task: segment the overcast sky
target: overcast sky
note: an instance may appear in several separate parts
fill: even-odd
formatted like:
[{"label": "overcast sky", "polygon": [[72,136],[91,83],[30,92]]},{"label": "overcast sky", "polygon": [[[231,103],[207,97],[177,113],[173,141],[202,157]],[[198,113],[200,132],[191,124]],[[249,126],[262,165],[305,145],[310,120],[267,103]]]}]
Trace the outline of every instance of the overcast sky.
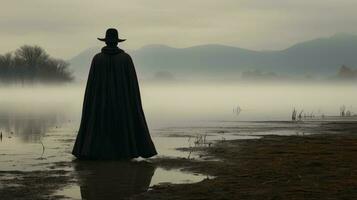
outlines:
[{"label": "overcast sky", "polygon": [[72,57],[88,47],[103,45],[95,38],[104,36],[106,28],[111,27],[118,28],[120,36],[128,40],[123,44],[123,49],[136,49],[148,44],[164,44],[175,47],[186,47],[200,44],[215,43],[236,46],[255,50],[270,49],[283,49],[297,42],[322,37],[330,36],[339,32],[343,32],[357,34],[357,0],[351,0],[1,0],[0,15],[0,34],[1,38],[0,53],[11,51],[24,44],[37,44],[43,47],[53,56],[67,59]]}]

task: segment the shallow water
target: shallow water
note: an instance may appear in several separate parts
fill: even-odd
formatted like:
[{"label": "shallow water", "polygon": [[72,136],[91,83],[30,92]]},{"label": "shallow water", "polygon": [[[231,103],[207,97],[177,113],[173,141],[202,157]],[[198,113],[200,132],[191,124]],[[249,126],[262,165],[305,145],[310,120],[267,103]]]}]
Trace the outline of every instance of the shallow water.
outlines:
[{"label": "shallow water", "polygon": [[[154,185],[171,184],[193,183],[201,181],[206,178],[213,178],[213,177],[196,174],[184,173],[181,171],[176,169],[168,170],[161,168],[156,168],[146,174],[142,170],[140,173],[141,178],[133,177],[129,177],[131,178],[123,181],[123,176],[116,176],[120,178],[115,180],[107,182],[108,178],[101,173],[97,174],[92,177],[92,181],[80,181],[79,184],[75,184],[69,185],[57,191],[54,195],[59,195],[73,199],[81,199],[85,197],[92,199],[99,199],[103,198],[103,194],[107,194],[111,196],[111,197],[115,196],[116,198],[125,197],[129,197],[132,195],[147,191]],[[94,186],[96,190],[96,194],[89,194],[90,192],[85,190],[87,189]],[[99,188],[94,185],[101,184],[102,186]],[[104,183],[110,183],[108,184],[103,186],[103,182]],[[106,181],[102,181],[99,179],[106,179]],[[115,186],[115,190],[113,190],[113,185]],[[127,171],[123,171],[123,173],[127,173]],[[131,174],[133,170],[131,167]],[[87,176],[86,179],[90,179]],[[99,176],[101,177],[94,177]]]},{"label": "shallow water", "polygon": [[[95,190],[99,196],[116,191],[127,196],[146,191],[153,185],[169,183],[175,184],[199,182],[206,178],[212,178],[202,174],[195,174],[184,172],[179,169],[166,169],[145,164],[145,162],[98,164],[93,165],[89,163],[80,164],[73,162],[74,158],[70,153],[78,130],[82,103],[83,87],[75,87],[49,88],[40,87],[30,88],[0,88],[0,173],[2,179],[15,177],[10,172],[19,171],[23,172],[61,170],[71,172],[74,180],[58,188],[52,195],[60,195],[75,199],[96,196],[90,191]],[[188,87],[174,85],[164,87],[148,86],[142,87],[144,106],[150,127],[153,140],[159,153],[158,157],[165,157],[199,159],[205,159],[204,153],[190,150],[197,146],[209,146],[220,140],[247,139],[257,139],[263,135],[298,135],[313,134],[313,132],[306,131],[306,127],[314,127],[317,123],[307,122],[302,124],[283,121],[261,121],[251,122],[242,120],[263,120],[280,119],[289,120],[291,111],[294,105],[321,113],[338,113],[338,105],[343,104],[353,105],[357,100],[355,96],[338,101],[345,93],[330,94],[331,91],[323,87],[307,88],[300,86],[294,89],[280,86],[272,92],[266,92],[273,87],[265,86],[261,88],[250,88],[243,90],[243,86],[205,85]],[[319,91],[319,98],[330,98],[331,101],[319,103],[315,96],[308,100],[304,99],[297,100],[298,96],[305,88],[310,95],[315,91]],[[239,115],[231,111],[233,107],[238,105],[242,107],[242,111]],[[355,87],[347,87],[344,92],[352,92]],[[109,183],[106,187],[95,187]],[[177,149],[185,149],[185,152]],[[287,99],[282,102],[283,97]],[[112,181],[107,180],[114,177]]]},{"label": "shallow water", "polygon": [[[61,187],[52,195],[59,195],[74,199],[78,199],[96,195],[100,196],[114,191],[112,186],[96,188],[96,185],[111,184],[115,183],[118,188],[122,188],[126,191],[120,191],[120,194],[128,196],[146,191],[153,185],[169,183],[174,184],[199,182],[206,178],[211,178],[206,175],[184,172],[179,169],[166,169],[149,165],[141,164],[137,166],[133,163],[131,164],[118,162],[106,164],[95,162],[95,164],[85,162],[80,164],[73,162],[74,158],[70,153],[72,149],[75,137],[77,132],[78,122],[64,117],[57,117],[55,121],[50,117],[41,117],[33,113],[27,117],[12,117],[7,128],[2,131],[3,136],[0,145],[0,150],[1,154],[0,161],[0,170],[2,174],[13,171],[48,171],[61,169],[67,171],[72,171],[74,181],[67,184],[67,186]],[[166,157],[198,159],[202,158],[201,152],[180,151],[176,148],[185,148],[189,149],[192,147],[211,144],[218,140],[243,139],[258,139],[260,134],[264,134],[264,128],[269,127],[270,123],[240,122],[213,122],[206,122],[206,126],[173,127],[154,129],[150,132],[159,153],[158,157]],[[283,123],[279,125],[286,128],[286,134],[291,134],[288,130],[290,123]],[[95,188],[96,194],[91,193],[89,188]],[[114,176],[118,178],[112,181],[107,180]],[[129,181],[133,186],[127,186]],[[143,178],[136,179],[137,175]],[[204,141],[199,139],[204,137]],[[104,172],[110,172],[108,175]],[[132,187],[131,190],[126,187]],[[275,126],[279,126],[278,122]],[[126,174],[130,174],[129,178]]]},{"label": "shallow water", "polygon": [[[70,183],[63,188],[59,188],[53,195],[60,195],[70,198],[79,199],[89,195],[95,195],[86,190],[87,187],[94,187],[98,184],[108,183],[113,184],[108,178],[114,176],[118,178],[115,182],[119,188],[124,188],[128,187],[127,182],[133,183],[131,190],[136,188],[143,183],[142,190],[136,190],[132,193],[128,193],[121,191],[120,194],[130,195],[148,190],[153,185],[169,183],[174,184],[199,182],[208,177],[207,175],[184,172],[179,169],[166,169],[158,167],[149,166],[142,166],[138,167],[134,166],[127,167],[128,163],[115,163],[111,166],[95,162],[94,166],[84,163],[79,168],[77,163],[72,164],[74,157],[70,154],[77,131],[78,123],[72,120],[65,120],[62,116],[48,124],[48,117],[44,118],[34,115],[32,117],[24,118],[20,118],[12,117],[10,125],[7,130],[3,129],[2,133],[3,137],[0,143],[1,160],[0,170],[2,174],[13,171],[32,172],[30,171],[62,170],[75,172],[74,183]],[[228,139],[254,139],[258,136],[238,135],[233,131],[224,131],[213,127],[223,122],[211,122],[213,126],[201,127],[175,127],[152,130],[152,137],[159,153],[158,157],[175,157],[197,159],[201,157],[199,152],[178,151],[177,148],[188,148],[200,145],[204,145],[215,140]],[[205,144],[195,144],[195,138],[200,135],[206,135]],[[97,193],[98,197],[103,194],[110,193],[112,187],[101,187],[102,191]],[[147,179],[135,179],[137,173]],[[36,127],[29,128],[28,124],[36,124]],[[110,174],[103,174],[103,170],[111,172]],[[58,165],[56,163],[68,163],[70,164]],[[135,175],[125,178],[128,174],[135,174]],[[100,180],[107,176],[106,181]],[[178,134],[180,131],[183,135]],[[8,175],[14,178],[13,175]],[[122,173],[115,173],[118,171]]]},{"label": "shallow water", "polygon": [[[0,169],[1,173],[6,175],[7,172],[17,171],[28,172],[42,170],[40,171],[63,170],[73,172],[73,181],[64,186],[59,188],[53,195],[59,195],[74,199],[87,198],[85,197],[98,198],[114,192],[119,192],[113,196],[123,195],[128,196],[138,193],[144,192],[154,185],[169,183],[174,184],[199,182],[206,178],[213,178],[206,175],[184,172],[179,169],[166,169],[138,161],[129,163],[125,162],[75,162],[73,157],[70,153],[72,149],[75,137],[77,132],[78,122],[60,117],[55,121],[48,123],[49,118],[33,117],[31,118],[21,118],[18,122],[14,116],[11,122],[15,128],[2,131],[3,137],[0,143],[1,161]],[[181,151],[176,149],[181,148],[191,149],[191,147],[202,146],[206,146],[220,140],[245,139],[257,139],[262,135],[275,133],[268,128],[273,127],[279,127],[282,129],[276,134],[291,135],[297,134],[289,129],[297,125],[286,122],[265,122],[267,123],[253,122],[211,121],[204,126],[176,127],[161,128],[152,130],[152,137],[159,153],[158,157],[166,157],[198,159],[202,159],[205,155],[200,152]],[[28,124],[37,124],[36,128],[28,128]],[[96,187],[96,185],[105,185],[106,183],[109,187]],[[113,182],[117,186],[115,191],[113,187]],[[89,192],[92,190],[98,191],[95,193]],[[109,180],[113,177],[117,177],[113,180]],[[8,175],[14,178],[13,175]]]}]

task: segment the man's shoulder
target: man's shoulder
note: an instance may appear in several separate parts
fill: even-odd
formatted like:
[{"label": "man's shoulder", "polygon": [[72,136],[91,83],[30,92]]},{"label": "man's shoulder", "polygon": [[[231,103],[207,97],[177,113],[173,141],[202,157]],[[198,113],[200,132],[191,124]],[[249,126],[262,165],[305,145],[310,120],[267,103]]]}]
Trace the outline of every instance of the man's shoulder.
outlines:
[{"label": "man's shoulder", "polygon": [[99,53],[95,54],[92,59],[92,62],[101,58],[102,57],[101,53],[102,54],[100,51]]},{"label": "man's shoulder", "polygon": [[120,53],[118,54],[121,54],[123,57],[130,58],[132,57],[127,53],[124,51]]},{"label": "man's shoulder", "polygon": [[132,59],[130,55],[127,53],[123,51],[124,52],[120,52],[120,53],[116,55],[119,60],[128,61]]},{"label": "man's shoulder", "polygon": [[93,58],[94,59],[99,58],[104,56],[105,55],[101,52],[100,52],[96,54],[95,54]]},{"label": "man's shoulder", "polygon": [[[121,52],[117,54],[113,55],[115,56],[119,56],[129,58],[131,58],[131,56],[127,53],[123,51],[124,52]],[[99,58],[107,56],[107,54],[101,52],[97,53],[95,56],[94,54],[93,60],[95,58]]]},{"label": "man's shoulder", "polygon": [[[119,54],[111,55],[112,56],[118,61],[121,62],[131,62],[132,60],[131,56],[127,53],[123,51],[124,52],[117,53]],[[92,63],[101,63],[103,61],[108,59],[108,55],[104,53],[100,52],[95,55],[94,56],[92,60]]]}]

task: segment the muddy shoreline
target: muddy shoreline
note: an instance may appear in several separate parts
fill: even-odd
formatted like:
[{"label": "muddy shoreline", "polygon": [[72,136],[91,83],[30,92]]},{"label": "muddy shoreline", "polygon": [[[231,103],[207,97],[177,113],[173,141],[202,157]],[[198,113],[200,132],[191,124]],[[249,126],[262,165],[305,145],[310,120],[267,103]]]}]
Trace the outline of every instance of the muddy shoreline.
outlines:
[{"label": "muddy shoreline", "polygon": [[[259,139],[237,140],[223,140],[208,146],[201,146],[190,148],[180,148],[180,151],[194,151],[200,155],[199,159],[161,157],[135,163],[125,163],[119,171],[118,165],[109,163],[65,161],[52,163],[49,171],[0,171],[0,199],[73,199],[55,192],[72,184],[79,184],[81,188],[80,195],[89,199],[135,199],[139,200],[182,199],[299,199],[357,199],[357,159],[355,159],[357,152],[357,122],[324,122],[316,124],[296,124],[289,129],[298,133],[294,136],[288,136],[266,135]],[[204,180],[197,183],[181,184],[168,183],[155,185],[146,191],[156,167],[170,170],[175,169],[195,174],[202,174],[207,176]],[[137,184],[125,190],[118,191],[114,188],[124,188],[129,183],[133,183]],[[127,171],[128,176],[123,176],[123,171]],[[131,188],[139,188],[134,192]],[[139,178],[132,179],[133,175]],[[271,127],[272,132],[276,129]],[[278,126],[276,130],[281,130]],[[122,197],[119,196],[126,192]]]},{"label": "muddy shoreline", "polygon": [[357,199],[357,125],[353,122],[328,122],[321,125],[318,129],[320,134],[299,136],[265,136],[261,139],[249,140],[220,141],[212,147],[201,149],[222,161],[193,161],[185,159],[179,160],[162,160],[158,163],[170,167],[178,166],[189,171],[208,174],[216,177],[212,179],[206,179],[201,182],[193,184],[165,185],[154,186],[152,190],[134,197],[132,199],[204,199],[313,199]]}]

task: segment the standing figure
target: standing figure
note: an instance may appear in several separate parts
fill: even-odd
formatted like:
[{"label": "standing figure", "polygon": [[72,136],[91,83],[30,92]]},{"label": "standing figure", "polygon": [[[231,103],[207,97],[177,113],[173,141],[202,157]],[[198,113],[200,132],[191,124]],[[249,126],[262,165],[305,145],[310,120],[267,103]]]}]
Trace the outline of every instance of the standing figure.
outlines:
[{"label": "standing figure", "polygon": [[157,154],[155,147],[150,136],[142,106],[137,76],[131,57],[121,49],[117,47],[118,43],[126,40],[124,39],[119,39],[117,30],[112,28],[106,31],[106,37],[97,39],[105,42],[106,46],[102,48],[101,53],[96,54],[92,61],[85,92],[81,122],[76,141],[72,153],[79,159],[129,159],[139,157],[148,158]]}]

